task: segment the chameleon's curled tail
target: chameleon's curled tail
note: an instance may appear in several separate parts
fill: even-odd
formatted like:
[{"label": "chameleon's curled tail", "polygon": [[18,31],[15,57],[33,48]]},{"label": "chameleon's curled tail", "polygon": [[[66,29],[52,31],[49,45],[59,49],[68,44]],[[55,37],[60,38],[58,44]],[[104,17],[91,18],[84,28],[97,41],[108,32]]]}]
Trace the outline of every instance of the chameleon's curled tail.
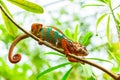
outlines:
[{"label": "chameleon's curled tail", "polygon": [[16,38],[11,45],[8,53],[8,58],[11,63],[16,63],[20,61],[21,59],[21,55],[20,54],[16,54],[12,56],[12,54],[13,50],[17,43],[23,39],[30,37],[26,34],[23,35],[21,35]]}]

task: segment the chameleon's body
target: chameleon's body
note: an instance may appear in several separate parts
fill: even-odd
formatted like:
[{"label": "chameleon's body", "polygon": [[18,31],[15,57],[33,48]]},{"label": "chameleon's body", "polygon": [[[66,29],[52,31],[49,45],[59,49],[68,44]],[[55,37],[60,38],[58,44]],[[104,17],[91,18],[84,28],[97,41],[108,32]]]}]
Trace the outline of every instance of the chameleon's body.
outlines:
[{"label": "chameleon's body", "polygon": [[[42,24],[37,23],[33,23],[35,24],[32,24],[31,29],[31,33],[35,35],[35,36],[39,38],[43,41],[45,41],[49,43],[53,46],[55,46],[55,47],[64,49],[64,51],[67,57],[67,54],[72,53],[70,54],[74,54],[78,56],[86,56],[88,53],[85,47],[80,44],[76,42],[74,42],[66,37],[62,32],[62,31],[54,27],[49,26],[47,27],[43,27]],[[21,56],[19,60],[15,60],[21,55],[17,54],[12,58],[12,52],[15,45],[21,40],[30,36],[26,35],[23,35],[21,36],[20,36],[14,40],[14,41],[11,46],[9,52],[9,60],[13,63],[14,63],[18,62],[21,58]],[[78,60],[68,56],[68,60],[72,62],[78,62]],[[42,42],[39,42],[40,45],[42,45]]]},{"label": "chameleon's body", "polygon": [[[63,33],[57,30],[53,27],[52,26],[42,27],[42,25],[38,25],[34,24],[32,26],[32,30],[31,30],[34,35],[43,40],[46,41],[59,48],[62,48],[62,40],[64,39],[68,42],[72,43],[72,41],[67,38]],[[36,29],[37,29],[37,30],[36,31]],[[41,43],[40,42],[40,44],[41,44]]]}]

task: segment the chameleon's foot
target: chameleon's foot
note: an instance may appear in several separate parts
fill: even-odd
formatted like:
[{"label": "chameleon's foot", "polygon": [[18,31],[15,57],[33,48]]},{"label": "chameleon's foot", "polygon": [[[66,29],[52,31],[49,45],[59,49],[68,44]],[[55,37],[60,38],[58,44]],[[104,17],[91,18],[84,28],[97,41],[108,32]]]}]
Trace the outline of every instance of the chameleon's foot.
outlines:
[{"label": "chameleon's foot", "polygon": [[42,41],[38,41],[38,44],[41,45],[44,43]]},{"label": "chameleon's foot", "polygon": [[[85,63],[76,59],[69,56],[68,55],[68,60],[71,62],[80,62],[81,64],[85,64]],[[82,58],[83,59],[84,59],[83,55]]]},{"label": "chameleon's foot", "polygon": [[76,59],[69,56],[68,55],[68,60],[71,62],[78,62],[80,61]]}]

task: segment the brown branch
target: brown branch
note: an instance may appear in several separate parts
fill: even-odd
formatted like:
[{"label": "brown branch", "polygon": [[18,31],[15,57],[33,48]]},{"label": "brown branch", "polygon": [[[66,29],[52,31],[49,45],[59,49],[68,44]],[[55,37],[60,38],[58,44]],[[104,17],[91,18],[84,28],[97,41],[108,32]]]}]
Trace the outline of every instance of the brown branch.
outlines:
[{"label": "brown branch", "polygon": [[[103,71],[113,78],[113,79],[118,80],[120,80],[120,76],[119,76],[115,74],[114,74],[103,67],[95,63],[89,61],[85,59],[83,59],[73,54],[68,54],[68,56],[72,57],[79,60],[80,61],[81,61],[95,67]],[[41,42],[45,45],[63,54],[64,54],[64,50],[62,49],[57,48],[44,41],[43,41],[37,37],[30,33],[26,31],[12,20],[7,14],[1,6],[0,7],[1,9],[4,14],[15,24],[18,28],[31,37],[36,40]]]}]

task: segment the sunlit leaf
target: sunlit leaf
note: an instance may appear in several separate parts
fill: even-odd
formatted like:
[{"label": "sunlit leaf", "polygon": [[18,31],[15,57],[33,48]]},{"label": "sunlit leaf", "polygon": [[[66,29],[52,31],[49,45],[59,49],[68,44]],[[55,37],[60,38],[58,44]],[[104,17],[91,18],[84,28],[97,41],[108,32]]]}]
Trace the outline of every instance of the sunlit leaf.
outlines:
[{"label": "sunlit leaf", "polygon": [[2,17],[6,26],[7,29],[9,34],[13,36],[14,38],[17,34],[18,30],[16,26],[7,18],[9,17],[5,17],[7,16],[2,12]]},{"label": "sunlit leaf", "polygon": [[84,75],[85,73],[86,78],[85,76],[85,80],[89,80],[87,79],[90,78],[93,74],[93,73],[92,69],[90,65],[82,65],[83,73]]},{"label": "sunlit leaf", "polygon": [[72,40],[72,35],[70,29],[67,28],[65,31],[65,35],[70,39]]},{"label": "sunlit leaf", "polygon": [[19,7],[31,12],[36,13],[43,13],[44,11],[42,7],[41,6],[34,3],[30,2],[26,0],[6,0],[16,5],[16,6],[20,6]]},{"label": "sunlit leaf", "polygon": [[55,52],[47,52],[43,54],[47,55],[51,54],[60,56],[65,57],[65,55]]},{"label": "sunlit leaf", "polygon": [[101,21],[106,17],[104,16],[107,16],[106,12],[105,14],[101,15],[98,19],[96,23],[96,32],[98,27],[98,26]]},{"label": "sunlit leaf", "polygon": [[64,75],[61,80],[67,80],[67,76],[68,77],[70,73],[73,68],[72,66]]},{"label": "sunlit leaf", "polygon": [[111,62],[111,61],[103,59],[97,58],[87,58],[87,59],[100,61],[104,62],[108,62],[114,65],[115,64]]},{"label": "sunlit leaf", "polygon": [[82,45],[85,45],[90,39],[93,34],[91,33],[93,32],[89,32],[87,33],[86,33],[82,40]]},{"label": "sunlit leaf", "polygon": [[93,76],[92,76],[87,80],[95,80],[97,79]]},{"label": "sunlit leaf", "polygon": [[108,18],[106,28],[106,34],[109,45],[109,46],[113,46],[111,45],[111,41],[110,30],[110,16],[108,16]]},{"label": "sunlit leaf", "polygon": [[108,54],[115,60],[117,61],[117,59],[114,54],[114,53],[109,50],[107,50]]},{"label": "sunlit leaf", "polygon": [[65,66],[71,63],[68,62],[66,63],[64,63],[50,68],[42,72],[37,75],[37,79],[44,75],[45,74],[46,74],[52,71]]},{"label": "sunlit leaf", "polygon": [[77,42],[78,30],[78,25],[76,25],[74,32],[74,41]]},{"label": "sunlit leaf", "polygon": [[97,0],[104,3],[105,3],[108,1],[106,0]]},{"label": "sunlit leaf", "polygon": [[109,55],[110,59],[112,57],[115,61],[116,59],[116,62],[120,65],[119,61],[120,63],[120,53],[119,55],[120,51],[120,42],[114,42],[116,43],[112,43],[112,47],[109,48],[109,52],[107,52],[111,55]]},{"label": "sunlit leaf", "polygon": [[2,8],[4,8],[4,9],[11,18],[12,16],[12,15],[8,9],[7,7],[2,0],[0,0],[0,5],[1,3]]},{"label": "sunlit leaf", "polygon": [[83,8],[91,6],[105,6],[103,4],[99,4],[95,3],[97,4],[86,4],[81,7]]},{"label": "sunlit leaf", "polygon": [[120,22],[120,13],[117,13],[117,16]]}]

